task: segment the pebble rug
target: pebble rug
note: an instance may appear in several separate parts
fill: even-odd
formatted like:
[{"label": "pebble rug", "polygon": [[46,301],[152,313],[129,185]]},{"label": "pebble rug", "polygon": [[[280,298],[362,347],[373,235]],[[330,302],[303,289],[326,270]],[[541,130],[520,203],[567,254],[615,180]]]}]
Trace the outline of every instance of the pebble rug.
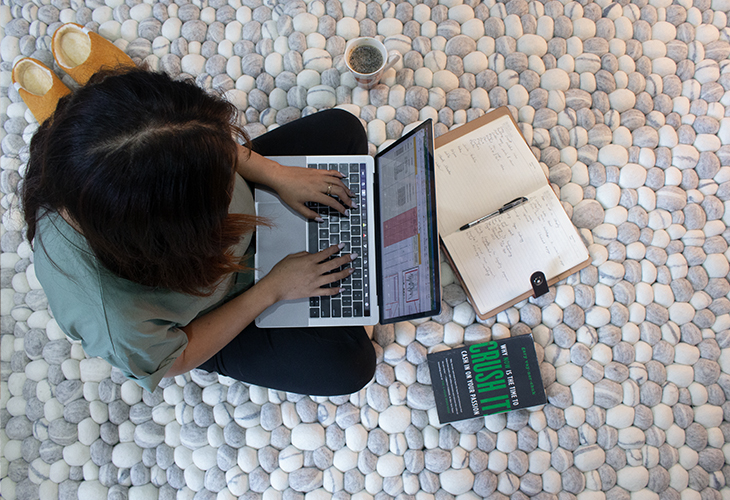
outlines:
[{"label": "pebble rug", "polygon": [[[2,256],[0,391],[0,493],[4,499],[223,500],[236,498],[274,500],[367,499],[730,500],[730,291],[728,258],[730,181],[730,0],[534,1],[417,0],[411,1],[303,0],[2,0],[0,53]],[[590,251],[592,265],[552,287],[546,296],[525,301],[486,321],[479,321],[449,267],[442,263],[443,312],[428,320],[373,328],[378,364],[374,380],[358,394],[325,398],[282,393],[197,371],[165,381],[148,394],[100,359],[87,359],[79,344],[69,342],[54,320],[36,276],[15,193],[23,177],[30,139],[37,125],[11,84],[11,64],[21,56],[32,56],[51,65],[50,36],[63,22],[79,22],[113,41],[137,62],[224,93],[239,107],[251,136],[325,108],[341,107],[363,119],[373,153],[420,120],[433,117],[437,136],[498,106],[508,105]],[[438,424],[426,361],[427,352],[488,340],[533,333],[549,403],[541,407],[446,425]],[[374,90],[358,89],[341,58],[347,40],[359,36],[376,36],[403,57]]]}]

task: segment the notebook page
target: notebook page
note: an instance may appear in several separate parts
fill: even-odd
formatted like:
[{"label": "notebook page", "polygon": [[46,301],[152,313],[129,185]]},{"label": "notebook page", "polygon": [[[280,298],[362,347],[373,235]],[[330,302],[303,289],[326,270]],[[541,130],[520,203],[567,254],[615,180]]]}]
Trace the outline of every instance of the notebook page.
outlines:
[{"label": "notebook page", "polygon": [[524,196],[548,184],[544,172],[520,133],[509,116],[502,116],[436,149],[436,181],[438,188],[437,202],[439,218],[439,231],[442,236],[451,234],[463,225],[479,218],[499,208],[508,202],[520,196]]},{"label": "notebook page", "polygon": [[464,231],[457,231],[444,238],[444,242],[451,256],[475,302],[478,310],[483,314],[499,307],[531,289],[530,276],[537,271],[542,271],[548,280],[585,261],[589,257],[586,248],[550,186],[546,186],[528,195],[528,202]]}]

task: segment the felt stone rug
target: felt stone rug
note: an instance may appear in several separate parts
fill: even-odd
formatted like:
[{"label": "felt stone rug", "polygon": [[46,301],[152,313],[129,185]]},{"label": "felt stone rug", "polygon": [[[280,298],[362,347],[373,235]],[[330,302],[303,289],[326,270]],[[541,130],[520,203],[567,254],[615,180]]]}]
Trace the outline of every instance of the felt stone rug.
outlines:
[{"label": "felt stone rug", "polygon": [[[1,243],[0,432],[0,493],[4,499],[329,499],[446,499],[717,500],[729,498],[730,362],[727,202],[730,197],[730,36],[727,0],[505,1],[210,0],[145,2],[138,0],[4,0],[0,6],[0,101],[2,105]],[[442,265],[444,312],[430,320],[373,329],[379,364],[373,381],[358,394],[326,398],[282,393],[199,372],[168,379],[153,393],[146,393],[100,359],[87,359],[79,343],[69,342],[54,320],[36,275],[15,193],[26,169],[28,143],[37,125],[11,84],[11,66],[20,56],[32,56],[51,66],[50,36],[63,22],[79,22],[113,41],[139,63],[225,94],[238,108],[251,136],[325,108],[340,107],[363,119],[373,154],[420,120],[433,117],[437,136],[498,106],[508,105],[590,251],[592,265],[551,288],[549,295],[525,301],[486,321],[479,321],[447,264]],[[549,402],[546,406],[441,426],[436,415],[425,356],[429,351],[533,333]],[[403,57],[374,90],[359,89],[341,59],[346,42],[355,36],[376,36]],[[484,186],[484,197],[498,186]]]}]

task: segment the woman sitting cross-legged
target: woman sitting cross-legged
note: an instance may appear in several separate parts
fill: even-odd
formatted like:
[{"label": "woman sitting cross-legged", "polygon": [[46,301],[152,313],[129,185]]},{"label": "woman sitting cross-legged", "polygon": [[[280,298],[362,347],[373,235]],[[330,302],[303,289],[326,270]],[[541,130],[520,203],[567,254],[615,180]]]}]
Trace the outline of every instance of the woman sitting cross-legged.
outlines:
[{"label": "woman sitting cross-legged", "polygon": [[43,122],[31,141],[30,158],[21,193],[29,240],[34,242],[35,270],[59,326],[70,338],[80,340],[87,354],[102,357],[147,390],[154,390],[163,377],[181,374],[198,367],[243,381],[279,390],[316,395],[355,393],[372,379],[376,353],[363,327],[337,328],[259,329],[253,321],[264,309],[280,300],[338,293],[338,288],[324,286],[349,276],[350,254],[333,257],[341,250],[336,245],[314,254],[303,252],[287,256],[262,280],[253,284],[251,240],[257,225],[270,223],[256,218],[250,182],[270,186],[293,209],[309,218],[318,217],[305,203],[315,202],[328,205],[343,213],[355,202],[337,172],[285,167],[264,156],[312,154],[367,154],[367,139],[359,119],[342,110],[323,111],[284,125],[250,142],[235,124],[236,108],[190,83],[175,81],[163,74],[130,68],[117,73],[98,73],[79,89],[61,98],[54,113]]}]

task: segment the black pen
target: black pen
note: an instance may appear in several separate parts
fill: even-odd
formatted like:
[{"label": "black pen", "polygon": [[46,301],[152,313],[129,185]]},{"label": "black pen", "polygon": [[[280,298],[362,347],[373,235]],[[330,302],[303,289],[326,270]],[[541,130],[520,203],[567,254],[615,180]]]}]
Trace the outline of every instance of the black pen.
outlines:
[{"label": "black pen", "polygon": [[463,231],[472,227],[480,223],[493,217],[501,214],[509,210],[527,202],[529,200],[525,197],[519,197],[502,206],[501,208],[474,221],[464,225],[459,228],[460,231]]}]

